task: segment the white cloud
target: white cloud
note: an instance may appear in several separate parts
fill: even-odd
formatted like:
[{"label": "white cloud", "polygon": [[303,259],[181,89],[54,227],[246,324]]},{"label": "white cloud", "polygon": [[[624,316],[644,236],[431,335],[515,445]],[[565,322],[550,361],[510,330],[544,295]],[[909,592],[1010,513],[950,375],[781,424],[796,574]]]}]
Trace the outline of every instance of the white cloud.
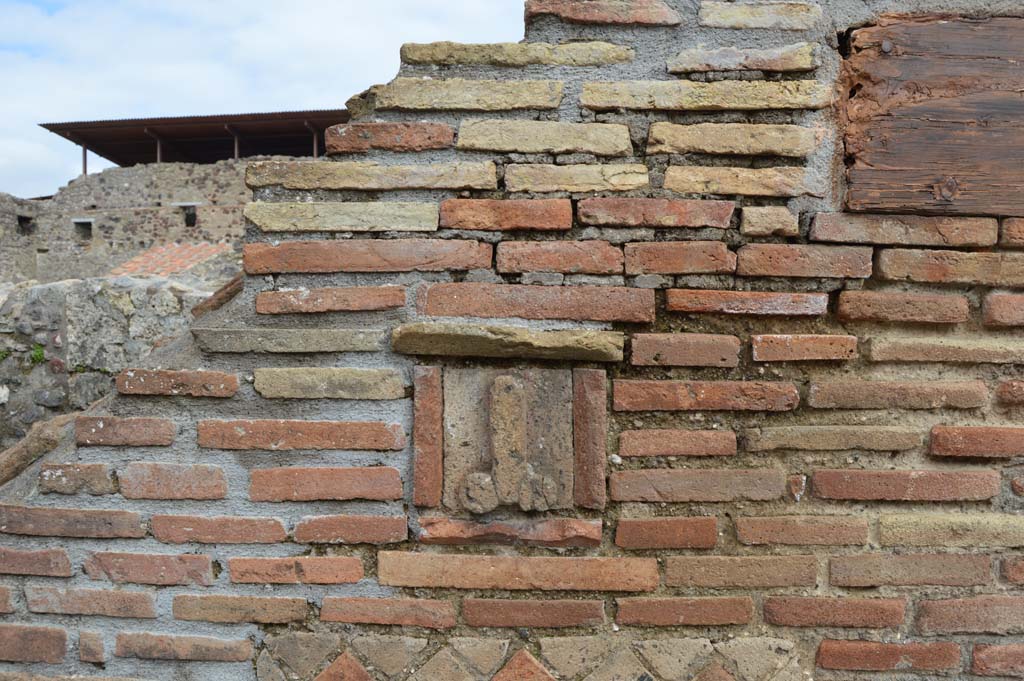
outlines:
[{"label": "white cloud", "polygon": [[[48,195],[77,174],[81,157],[77,147],[36,126],[39,122],[308,109],[343,107],[346,99],[373,84],[388,81],[396,74],[401,43],[446,40],[469,42],[517,41],[522,38],[522,0],[288,0],[69,0],[0,0],[0,82],[4,83],[4,113],[0,118],[0,191],[26,196]],[[105,162],[90,158],[90,170],[102,168]]]}]

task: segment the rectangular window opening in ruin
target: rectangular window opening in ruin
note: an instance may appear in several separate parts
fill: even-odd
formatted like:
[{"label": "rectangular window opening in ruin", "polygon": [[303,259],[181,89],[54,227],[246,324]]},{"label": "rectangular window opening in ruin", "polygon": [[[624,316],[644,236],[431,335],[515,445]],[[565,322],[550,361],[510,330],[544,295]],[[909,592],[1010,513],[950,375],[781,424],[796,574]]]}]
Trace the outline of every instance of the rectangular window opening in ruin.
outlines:
[{"label": "rectangular window opening in ruin", "polygon": [[31,216],[17,215],[17,233],[21,236],[28,236],[33,235],[36,229],[34,220]]},{"label": "rectangular window opening in ruin", "polygon": [[93,219],[73,219],[72,222],[76,237],[82,240],[91,240],[93,233]]}]

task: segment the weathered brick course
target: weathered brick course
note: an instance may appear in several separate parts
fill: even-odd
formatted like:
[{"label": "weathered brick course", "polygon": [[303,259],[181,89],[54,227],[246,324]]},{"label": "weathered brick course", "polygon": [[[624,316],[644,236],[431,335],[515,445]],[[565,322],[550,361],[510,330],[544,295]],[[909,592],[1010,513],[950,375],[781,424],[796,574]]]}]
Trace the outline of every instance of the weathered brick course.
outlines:
[{"label": "weathered brick course", "polygon": [[970,318],[970,302],[963,296],[932,294],[918,294],[895,292],[855,291],[842,291],[839,296],[838,315],[841,319],[852,321],[890,322],[934,324],[953,324],[965,322]]},{"label": "weathered brick course", "polygon": [[572,203],[567,199],[503,200],[475,199],[449,199],[441,203],[440,224],[444,228],[487,231],[507,231],[520,230],[553,231],[567,230],[572,227],[573,217]]},{"label": "weathered brick course", "polygon": [[244,249],[244,265],[249,274],[295,273],[371,272],[441,271],[490,267],[492,249],[490,245],[472,241],[417,239],[399,239],[395,240],[369,240],[322,242],[318,241],[293,241],[277,245],[249,244]]},{"label": "weathered brick course", "polygon": [[516,317],[527,319],[565,319],[583,321],[611,321],[642,322],[653,321],[655,298],[653,291],[611,286],[580,286],[566,287],[461,283],[430,284],[422,289],[418,301],[418,308],[421,314],[432,316],[501,318]]}]

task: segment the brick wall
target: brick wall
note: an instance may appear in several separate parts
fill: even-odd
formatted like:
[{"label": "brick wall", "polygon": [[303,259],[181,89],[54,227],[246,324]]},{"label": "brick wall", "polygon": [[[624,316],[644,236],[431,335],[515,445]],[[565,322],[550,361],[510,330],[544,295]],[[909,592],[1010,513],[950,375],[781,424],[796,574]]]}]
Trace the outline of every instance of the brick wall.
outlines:
[{"label": "brick wall", "polygon": [[[45,458],[6,490],[0,513],[0,679],[58,678],[403,680],[746,681],[1021,677],[1024,673],[1024,538],[1021,407],[1024,392],[1019,225],[1005,215],[879,215],[845,212],[840,36],[893,3],[744,3],[661,0],[528,0],[526,44],[490,46],[406,45],[400,77],[351,103],[358,119],[328,133],[329,161],[253,163],[246,174],[255,199],[246,209],[245,288],[233,301],[195,322],[193,343],[118,376],[119,399],[77,422],[77,452]],[[902,10],[984,12],[988,2],[899,2]],[[906,54],[891,39],[885,54]]]}]

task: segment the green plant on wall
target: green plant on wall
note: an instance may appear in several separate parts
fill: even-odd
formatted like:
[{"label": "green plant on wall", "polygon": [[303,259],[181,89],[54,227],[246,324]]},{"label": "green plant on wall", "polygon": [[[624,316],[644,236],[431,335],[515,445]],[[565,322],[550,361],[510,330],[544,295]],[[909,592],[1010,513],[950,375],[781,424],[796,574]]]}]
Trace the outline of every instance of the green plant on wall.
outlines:
[{"label": "green plant on wall", "polygon": [[43,363],[45,360],[45,347],[38,343],[33,345],[30,355],[30,360],[33,365],[37,365]]},{"label": "green plant on wall", "polygon": [[11,356],[12,352],[11,350],[0,350],[0,362],[2,362]]}]

